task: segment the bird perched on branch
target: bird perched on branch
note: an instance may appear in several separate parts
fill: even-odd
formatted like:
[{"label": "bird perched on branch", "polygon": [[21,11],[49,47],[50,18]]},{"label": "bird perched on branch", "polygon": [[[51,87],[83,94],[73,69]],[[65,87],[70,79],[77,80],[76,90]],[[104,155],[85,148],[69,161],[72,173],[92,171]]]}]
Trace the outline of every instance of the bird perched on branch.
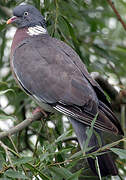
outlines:
[{"label": "bird perched on branch", "polygon": [[[14,8],[13,13],[13,17],[7,21],[7,24],[13,23],[17,24],[17,30],[13,39],[11,50],[11,67],[15,78],[18,83],[23,90],[38,103],[40,107],[47,111],[51,111],[56,110],[67,116],[72,124],[76,134],[81,147],[82,148],[87,136],[86,132],[86,128],[90,126],[93,119],[98,114],[97,118],[95,122],[94,127],[95,131],[101,136],[101,131],[107,131],[114,134],[118,135],[123,135],[123,132],[119,122],[113,113],[109,103],[106,98],[103,91],[100,87],[91,77],[87,71],[85,66],[79,57],[73,49],[63,42],[54,38],[50,37],[47,31],[44,17],[41,14],[36,8],[30,5],[21,5]],[[98,156],[98,160],[100,171],[102,176],[113,175],[117,175],[118,173],[116,166],[109,153]],[[94,147],[90,151],[94,151],[99,148],[98,140],[94,133],[93,133],[88,145],[90,147]],[[95,160],[91,158],[88,158],[89,165],[95,174],[97,175],[95,164]]]}]

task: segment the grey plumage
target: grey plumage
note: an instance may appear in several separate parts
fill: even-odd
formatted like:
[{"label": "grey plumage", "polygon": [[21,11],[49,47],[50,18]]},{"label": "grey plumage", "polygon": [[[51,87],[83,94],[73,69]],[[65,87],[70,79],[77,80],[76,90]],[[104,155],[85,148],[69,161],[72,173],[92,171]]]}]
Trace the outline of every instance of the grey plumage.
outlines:
[{"label": "grey plumage", "polygon": [[[43,17],[37,9],[32,6],[26,5],[22,6],[19,6],[14,9],[14,15],[18,16],[8,21],[8,24],[12,22],[18,24],[18,29],[14,37],[11,50],[11,65],[14,76],[16,80],[23,90],[34,99],[36,100],[36,102],[46,110],[49,108],[51,110],[53,109],[59,111],[67,116],[72,124],[78,139],[81,147],[85,141],[87,137],[86,132],[86,127],[91,126],[91,122],[98,112],[98,116],[95,122],[94,127],[98,134],[102,137],[100,130],[105,131],[111,132],[111,133],[123,135],[123,132],[119,122],[113,113],[110,104],[107,100],[102,89],[100,87],[91,77],[87,71],[85,66],[76,53],[73,49],[63,42],[51,37],[44,31],[39,27],[40,32],[33,28],[36,26],[41,26],[46,29],[45,22]],[[98,157],[99,164],[102,176],[111,175],[117,175],[117,169],[110,155],[111,154],[105,154]],[[95,146],[91,151],[96,150],[99,146],[97,139],[94,132],[89,142],[89,146]],[[94,160],[89,157],[88,161],[91,167],[95,174],[97,174]],[[30,33],[28,31],[28,27],[33,27]],[[106,162],[110,165],[108,167]]]}]

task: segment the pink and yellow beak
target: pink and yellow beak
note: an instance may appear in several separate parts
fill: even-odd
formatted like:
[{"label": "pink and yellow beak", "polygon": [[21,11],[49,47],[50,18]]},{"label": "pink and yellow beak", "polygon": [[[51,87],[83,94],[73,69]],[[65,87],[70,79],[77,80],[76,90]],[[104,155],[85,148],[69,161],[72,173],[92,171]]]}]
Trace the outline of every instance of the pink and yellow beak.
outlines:
[{"label": "pink and yellow beak", "polygon": [[16,21],[14,20],[17,20],[17,17],[15,16],[11,17],[13,18],[8,19],[8,22],[7,20],[6,24],[10,24]]}]

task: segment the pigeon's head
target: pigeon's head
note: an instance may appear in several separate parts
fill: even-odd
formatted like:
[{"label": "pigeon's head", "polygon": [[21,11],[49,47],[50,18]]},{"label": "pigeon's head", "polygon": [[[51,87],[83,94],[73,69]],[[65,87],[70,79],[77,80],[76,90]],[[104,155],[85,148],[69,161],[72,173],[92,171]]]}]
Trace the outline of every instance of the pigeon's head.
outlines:
[{"label": "pigeon's head", "polygon": [[18,27],[19,28],[30,27],[39,26],[43,26],[41,27],[46,28],[46,25],[45,20],[43,16],[41,14],[34,6],[30,5],[20,5],[16,7],[15,7],[13,11],[13,15],[15,15],[7,21],[7,24],[15,23]]}]

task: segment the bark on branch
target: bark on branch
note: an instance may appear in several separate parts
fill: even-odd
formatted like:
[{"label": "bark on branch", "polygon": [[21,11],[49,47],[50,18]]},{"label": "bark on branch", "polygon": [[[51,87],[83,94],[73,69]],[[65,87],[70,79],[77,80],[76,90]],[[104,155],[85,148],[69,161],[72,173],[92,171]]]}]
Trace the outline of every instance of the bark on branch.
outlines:
[{"label": "bark on branch", "polygon": [[98,83],[104,91],[108,94],[111,99],[111,103],[113,110],[114,110],[118,112],[120,112],[121,108],[122,105],[126,105],[126,89],[120,90],[119,94],[118,91],[108,82],[109,81],[103,78],[103,77],[98,75],[98,76],[93,77]]},{"label": "bark on branch", "polygon": [[40,120],[43,116],[42,113],[39,112],[35,114],[34,113],[33,117],[25,119],[24,121],[14,127],[7,131],[1,132],[0,135],[0,139],[4,138],[5,137],[10,136],[20,131],[25,128],[29,125],[34,121]]}]

